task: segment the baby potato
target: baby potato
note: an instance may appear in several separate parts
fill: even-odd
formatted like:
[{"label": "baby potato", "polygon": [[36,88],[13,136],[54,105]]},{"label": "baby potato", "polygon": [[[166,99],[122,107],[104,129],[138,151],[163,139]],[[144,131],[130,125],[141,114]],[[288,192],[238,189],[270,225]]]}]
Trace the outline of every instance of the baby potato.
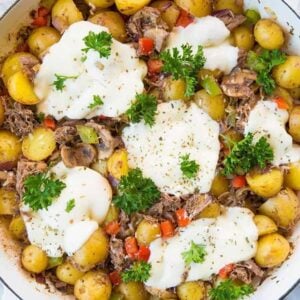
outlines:
[{"label": "baby potato", "polygon": [[276,168],[274,168],[266,171],[255,169],[251,171],[246,176],[246,180],[252,191],[259,196],[266,198],[272,197],[273,196],[277,194],[280,190],[282,186],[283,182],[283,173],[280,169]]},{"label": "baby potato", "polygon": [[0,102],[0,127],[2,125],[5,119],[5,113],[3,105],[1,101]]},{"label": "baby potato", "polygon": [[39,128],[34,129],[32,133],[25,137],[22,143],[22,149],[23,155],[27,158],[31,160],[36,161],[44,160],[52,154],[56,147],[56,143],[54,133],[51,129],[41,127],[37,127]]},{"label": "baby potato", "polygon": [[109,208],[108,212],[103,223],[105,225],[113,221],[117,221],[119,217],[119,208],[117,207],[113,204],[111,204]]},{"label": "baby potato", "polygon": [[251,28],[247,26],[243,25],[240,26],[234,29],[232,33],[235,45],[239,48],[244,49],[248,51],[252,49],[255,43],[255,41],[253,33]]},{"label": "baby potato", "polygon": [[288,56],[286,61],[282,64],[274,68],[273,72],[273,76],[275,80],[278,85],[284,88],[291,89],[300,87],[300,56]]},{"label": "baby potato", "polygon": [[76,267],[82,271],[86,271],[91,269],[97,264],[104,262],[108,255],[109,251],[109,242],[107,236],[102,228],[100,228],[95,231],[84,245],[78,250],[75,253],[72,257],[72,261]]},{"label": "baby potato", "polygon": [[219,173],[219,174],[216,175],[213,180],[210,192],[213,196],[218,197],[229,190],[229,181],[226,177]]},{"label": "baby potato", "polygon": [[192,282],[185,282],[179,285],[176,289],[179,300],[191,300],[189,299],[197,300],[201,300],[206,298],[206,289],[204,283],[202,282],[190,281]]},{"label": "baby potato", "polygon": [[261,47],[262,47],[269,50],[278,49],[282,47],[285,41],[284,33],[281,27],[271,19],[260,19],[256,24],[254,28],[254,35],[255,39]]},{"label": "baby potato", "polygon": [[122,282],[117,288],[116,290],[124,297],[124,300],[147,300],[149,299],[149,295],[145,289],[143,284],[139,282],[130,282],[126,283]]},{"label": "baby potato", "polygon": [[242,14],[243,12],[243,0],[215,0],[214,7],[215,11],[216,10],[230,9],[233,13],[238,14]]},{"label": "baby potato", "polygon": [[288,241],[281,235],[277,233],[271,233],[273,234],[268,234],[261,237],[258,242],[256,255],[255,256],[255,260],[257,264],[261,267],[266,268],[270,268],[275,267],[281,265],[285,261],[289,254],[290,250],[290,245]]},{"label": "baby potato", "polygon": [[222,120],[225,114],[225,100],[223,95],[221,95],[213,96],[209,95],[204,89],[197,92],[194,97],[195,103],[201,108],[213,119],[217,121],[218,121]]},{"label": "baby potato", "polygon": [[258,229],[259,236],[276,232],[278,229],[274,221],[268,217],[263,215],[255,215],[254,220],[255,223]]},{"label": "baby potato", "polygon": [[154,240],[161,236],[161,233],[160,226],[157,222],[153,222],[149,220],[145,219],[144,219],[138,224],[135,235],[139,245],[142,245],[147,246]]},{"label": "baby potato", "polygon": [[289,121],[289,132],[293,138],[294,141],[299,142],[300,142],[300,105],[296,105],[292,110],[290,114]]},{"label": "baby potato", "polygon": [[113,5],[115,1],[116,0],[84,0],[87,4],[93,7],[100,8],[107,8]]},{"label": "baby potato", "polygon": [[7,163],[16,163],[20,154],[21,154],[21,144],[17,136],[10,132],[5,130],[0,130],[0,168],[1,170],[1,165],[5,165]]},{"label": "baby potato", "polygon": [[300,87],[296,88],[294,88],[289,90],[289,93],[293,99],[300,99]]},{"label": "baby potato", "polygon": [[56,275],[59,280],[68,284],[73,285],[77,282],[76,281],[82,277],[83,277],[84,273],[75,268],[70,262],[65,262],[57,267],[56,270]]},{"label": "baby potato", "polygon": [[126,149],[118,149],[109,157],[107,165],[108,169],[108,171],[113,177],[117,179],[121,179],[122,176],[126,176],[127,175],[129,170],[128,161],[128,155]]},{"label": "baby potato", "polygon": [[192,15],[196,17],[201,17],[206,16],[211,14],[212,10],[212,1],[210,0],[196,0],[198,1],[192,0],[174,0],[177,5],[183,9],[187,11]]},{"label": "baby potato", "polygon": [[260,213],[269,217],[275,221],[278,226],[287,229],[294,224],[299,215],[300,209],[299,200],[296,194],[290,189],[286,188],[278,193],[276,196],[269,199],[264,203],[258,209]]},{"label": "baby potato", "polygon": [[103,11],[97,13],[91,17],[89,19],[90,22],[107,27],[112,36],[117,40],[121,42],[125,42],[127,37],[126,28],[124,20],[121,15],[117,12],[113,11]]},{"label": "baby potato", "polygon": [[175,80],[170,77],[169,77],[164,80],[164,82],[162,92],[163,95],[163,99],[167,101],[170,100],[188,100],[188,97],[185,96],[186,82],[182,79]]},{"label": "baby potato", "polygon": [[147,5],[152,1],[150,0],[115,0],[115,5],[116,3],[117,8],[122,14],[127,15],[132,15],[142,8]]},{"label": "baby potato", "polygon": [[57,0],[52,9],[52,23],[55,28],[61,33],[65,31],[70,25],[76,22],[83,20],[83,16],[79,9],[76,6],[73,0]]},{"label": "baby potato", "polygon": [[43,26],[45,27],[40,27],[33,30],[28,39],[27,42],[31,52],[32,53],[40,58],[41,58],[48,48],[59,41],[60,37],[60,36],[59,32],[55,29],[51,27],[47,26]]},{"label": "baby potato", "polygon": [[221,215],[221,207],[219,203],[213,202],[207,206],[197,215],[197,219],[202,218],[215,218]]},{"label": "baby potato", "polygon": [[9,229],[8,227],[10,233],[15,239],[19,240],[23,240],[26,235],[26,231],[25,224],[22,217],[21,216],[17,216],[13,218],[12,219],[9,225]]},{"label": "baby potato", "polygon": [[109,300],[111,294],[112,288],[111,283],[107,274],[103,271],[92,271],[87,273],[82,277],[76,281],[74,288],[74,294],[77,300]]},{"label": "baby potato", "polygon": [[34,245],[29,245],[24,249],[22,253],[21,260],[23,267],[28,271],[34,273],[40,273],[47,269],[48,262],[48,258],[46,254],[43,250],[38,247]]},{"label": "baby potato", "polygon": [[15,191],[11,191],[0,188],[0,215],[13,215],[17,212],[18,208],[17,201],[17,196]]},{"label": "baby potato", "polygon": [[288,171],[284,174],[284,182],[285,186],[294,190],[300,190],[300,162],[294,162],[296,163],[292,163],[287,167],[289,167]]}]

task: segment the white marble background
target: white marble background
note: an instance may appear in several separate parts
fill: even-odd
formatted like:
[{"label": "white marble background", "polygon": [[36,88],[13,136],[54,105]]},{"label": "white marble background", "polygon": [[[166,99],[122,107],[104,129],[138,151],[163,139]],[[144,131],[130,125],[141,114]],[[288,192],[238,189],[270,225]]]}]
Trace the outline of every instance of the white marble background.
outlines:
[{"label": "white marble background", "polygon": [[[3,300],[17,300],[17,298],[12,295],[7,289],[3,287],[1,283],[0,284],[0,299]],[[16,1],[14,0],[0,0],[0,16]],[[299,300],[300,298],[300,285],[285,299],[286,300]],[[300,13],[300,0],[286,0],[294,9]],[[273,0],[276,1],[278,0]],[[34,300],[36,299],[31,299]]]}]

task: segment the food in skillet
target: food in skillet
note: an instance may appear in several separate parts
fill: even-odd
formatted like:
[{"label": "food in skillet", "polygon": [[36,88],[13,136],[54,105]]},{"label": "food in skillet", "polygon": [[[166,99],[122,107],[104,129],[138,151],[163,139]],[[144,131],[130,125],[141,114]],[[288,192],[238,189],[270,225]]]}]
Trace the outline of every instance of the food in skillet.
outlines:
[{"label": "food in skillet", "polygon": [[299,103],[300,79],[300,57],[287,54],[282,50],[289,37],[274,20],[264,19],[254,10],[244,11],[242,1],[225,0],[209,1],[169,0],[145,1],[120,0],[112,1],[85,1],[60,0],[42,2],[40,7],[32,13],[32,24],[22,29],[17,50],[3,61],[1,72],[2,84],[0,108],[0,216],[11,218],[8,229],[13,238],[19,241],[22,248],[21,262],[24,269],[35,275],[38,282],[52,282],[58,290],[84,300],[204,299],[221,300],[240,299],[251,294],[272,271],[286,260],[293,248],[288,239],[299,216],[300,134],[300,108]]}]

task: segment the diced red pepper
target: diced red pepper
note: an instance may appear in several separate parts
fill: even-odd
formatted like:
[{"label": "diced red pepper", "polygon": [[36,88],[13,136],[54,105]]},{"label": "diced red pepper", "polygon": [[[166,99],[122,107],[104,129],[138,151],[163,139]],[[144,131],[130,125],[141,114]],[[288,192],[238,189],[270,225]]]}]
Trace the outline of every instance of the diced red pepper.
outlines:
[{"label": "diced red pepper", "polygon": [[44,17],[48,16],[50,12],[47,8],[43,7],[39,7],[37,13],[38,17]]},{"label": "diced red pepper", "polygon": [[139,48],[138,52],[142,55],[149,55],[153,52],[154,48],[154,40],[150,38],[142,37],[144,38],[140,38],[138,44],[139,44]]},{"label": "diced red pepper", "polygon": [[44,119],[43,123],[45,127],[50,129],[55,130],[56,126],[55,120],[52,117],[48,116]]},{"label": "diced red pepper", "polygon": [[115,235],[119,233],[120,229],[120,224],[116,221],[111,221],[113,222],[109,222],[105,227],[105,232],[110,235]]},{"label": "diced red pepper", "polygon": [[246,186],[246,180],[245,176],[236,176],[233,178],[231,183],[234,188],[240,188]]},{"label": "diced red pepper", "polygon": [[139,250],[136,239],[135,237],[127,237],[125,240],[125,248],[126,252],[131,258],[135,258]]},{"label": "diced red pepper", "polygon": [[38,16],[33,20],[32,25],[33,25],[37,27],[39,27],[46,26],[48,22],[48,21],[47,17]]},{"label": "diced red pepper", "polygon": [[145,246],[141,246],[139,249],[137,257],[138,257],[138,260],[147,261],[148,261],[148,260],[150,256],[150,250],[149,248]]},{"label": "diced red pepper", "polygon": [[163,221],[160,224],[162,235],[162,237],[172,237],[174,234],[174,227],[171,221],[167,220]]},{"label": "diced red pepper", "polygon": [[182,9],[181,10],[181,11],[176,23],[176,26],[187,27],[189,25],[194,22],[194,17],[191,15],[186,11]]},{"label": "diced red pepper", "polygon": [[114,271],[110,273],[109,272],[109,277],[111,282],[114,286],[119,285],[121,282],[121,277],[119,272],[115,270],[116,271]]},{"label": "diced red pepper", "polygon": [[283,109],[288,110],[289,108],[289,106],[285,100],[286,99],[284,99],[281,97],[276,97],[274,100],[274,102],[278,105],[276,106],[280,109]]},{"label": "diced red pepper", "polygon": [[180,208],[182,209],[179,209],[175,212],[177,221],[179,227],[186,227],[190,222],[190,220],[188,216],[187,212],[184,208]]},{"label": "diced red pepper", "polygon": [[219,273],[218,274],[220,278],[225,279],[226,279],[233,270],[235,266],[234,264],[229,264],[225,266],[219,271]]},{"label": "diced red pepper", "polygon": [[147,64],[148,66],[148,72],[151,74],[156,74],[161,72],[163,66],[163,62],[159,59],[149,59]]}]

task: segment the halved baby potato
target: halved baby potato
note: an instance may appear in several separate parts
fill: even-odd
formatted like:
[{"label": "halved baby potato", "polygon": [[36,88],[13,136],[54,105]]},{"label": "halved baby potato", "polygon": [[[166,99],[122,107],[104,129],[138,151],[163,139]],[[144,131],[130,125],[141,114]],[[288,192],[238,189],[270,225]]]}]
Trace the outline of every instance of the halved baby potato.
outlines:
[{"label": "halved baby potato", "polygon": [[300,161],[298,162],[292,163],[287,167],[289,167],[288,171],[284,174],[284,182],[285,186],[297,191],[300,190]]},{"label": "halved baby potato", "polygon": [[115,0],[115,3],[118,9],[122,14],[127,15],[131,15],[135,13],[142,8],[147,5],[152,1],[150,0]]},{"label": "halved baby potato", "polygon": [[274,221],[270,218],[264,215],[255,215],[254,220],[258,230],[259,236],[276,232],[278,229]]}]

